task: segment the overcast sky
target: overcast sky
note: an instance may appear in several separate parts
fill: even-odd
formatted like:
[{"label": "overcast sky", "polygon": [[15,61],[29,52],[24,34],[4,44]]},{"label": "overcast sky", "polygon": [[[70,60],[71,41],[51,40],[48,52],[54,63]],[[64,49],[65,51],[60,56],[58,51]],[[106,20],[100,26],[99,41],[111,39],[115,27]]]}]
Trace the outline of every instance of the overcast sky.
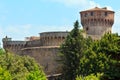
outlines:
[{"label": "overcast sky", "polygon": [[8,37],[12,37],[14,41],[15,40],[24,40],[25,37],[30,36],[39,36],[39,34],[38,33],[50,31],[68,31],[72,29],[73,27],[73,23],[78,19],[80,23],[80,17],[79,12],[82,10],[84,10],[96,7],[97,6],[101,8],[104,7],[108,7],[108,9],[115,11],[115,23],[114,23],[112,31],[120,34],[120,0],[0,0],[0,40],[7,35]]}]

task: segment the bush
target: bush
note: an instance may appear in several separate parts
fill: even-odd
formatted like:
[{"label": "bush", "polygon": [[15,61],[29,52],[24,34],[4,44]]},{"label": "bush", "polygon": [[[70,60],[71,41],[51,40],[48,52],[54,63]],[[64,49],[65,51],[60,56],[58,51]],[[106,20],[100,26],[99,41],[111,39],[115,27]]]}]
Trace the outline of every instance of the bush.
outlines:
[{"label": "bush", "polygon": [[75,79],[78,80],[101,80],[101,78],[102,74],[98,73],[97,75],[92,74],[84,77],[83,76],[79,76]]},{"label": "bush", "polygon": [[11,74],[6,70],[0,67],[0,80],[12,80]]},{"label": "bush", "polygon": [[[32,78],[28,80],[39,80],[40,79],[41,80],[45,79],[43,80],[47,80],[46,79],[44,72],[43,72],[41,67],[36,63],[34,59],[28,56],[19,56],[14,54],[8,53],[0,55],[0,66],[4,69],[10,72],[10,74],[12,78],[12,80],[27,80],[27,78],[31,75],[32,75],[36,78],[38,79],[32,79]],[[39,77],[40,76],[42,77]]]}]

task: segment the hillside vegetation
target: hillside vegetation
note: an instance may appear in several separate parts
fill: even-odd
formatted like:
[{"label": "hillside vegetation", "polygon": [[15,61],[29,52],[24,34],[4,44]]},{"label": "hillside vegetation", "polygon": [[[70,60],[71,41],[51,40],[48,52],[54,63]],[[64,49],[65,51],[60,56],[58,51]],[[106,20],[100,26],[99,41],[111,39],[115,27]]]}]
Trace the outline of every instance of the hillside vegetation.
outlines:
[{"label": "hillside vegetation", "polygon": [[33,58],[26,56],[19,56],[11,53],[7,53],[2,49],[0,49],[0,80],[47,80],[45,75],[44,72],[43,72],[41,67],[37,64]]}]

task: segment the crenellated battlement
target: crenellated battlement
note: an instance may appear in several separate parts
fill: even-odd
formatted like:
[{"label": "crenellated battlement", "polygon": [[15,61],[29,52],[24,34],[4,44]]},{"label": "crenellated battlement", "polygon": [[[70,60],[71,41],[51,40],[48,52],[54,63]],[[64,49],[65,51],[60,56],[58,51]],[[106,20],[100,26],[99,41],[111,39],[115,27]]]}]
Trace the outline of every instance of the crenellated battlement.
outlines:
[{"label": "crenellated battlement", "polygon": [[40,41],[42,46],[60,46],[64,40],[67,36],[68,34],[68,32],[43,32],[45,33],[40,33]]},{"label": "crenellated battlement", "polygon": [[60,45],[66,37],[68,34],[68,32],[42,32],[44,33],[40,33],[40,37],[28,37],[30,38],[24,41],[12,41],[12,39],[7,37],[5,38],[3,38],[3,44],[4,48],[19,48],[17,49],[23,48],[32,47],[47,46],[60,46]]}]

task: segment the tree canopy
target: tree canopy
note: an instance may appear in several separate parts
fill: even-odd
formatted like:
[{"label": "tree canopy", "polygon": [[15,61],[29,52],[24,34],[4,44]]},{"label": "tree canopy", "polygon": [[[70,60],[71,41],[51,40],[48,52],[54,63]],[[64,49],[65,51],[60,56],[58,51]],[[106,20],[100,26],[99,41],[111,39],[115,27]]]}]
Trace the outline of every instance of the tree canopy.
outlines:
[{"label": "tree canopy", "polygon": [[34,59],[28,56],[21,56],[10,53],[6,53],[1,55],[0,56],[0,65],[2,69],[9,72],[11,76],[12,80],[46,80],[46,77],[43,71],[42,72],[42,68],[36,63]]},{"label": "tree canopy", "polygon": [[74,29],[70,32],[65,41],[64,44],[62,44],[60,49],[61,53],[60,52],[61,57],[60,55],[61,59],[61,63],[64,65],[62,67],[63,71],[63,75],[65,80],[75,80],[75,79],[78,74],[80,63],[80,58],[82,57],[82,53],[84,48],[83,49],[84,45],[84,39],[79,29],[79,23],[77,20],[74,24]]},{"label": "tree canopy", "polygon": [[64,80],[75,80],[75,77],[78,75],[85,77],[86,77],[92,74],[96,76],[98,73],[103,74],[100,80],[110,80],[108,79],[116,80],[120,79],[120,36],[119,38],[118,34],[113,34],[107,33],[99,40],[97,40],[93,41],[90,37],[88,38],[84,38],[82,34],[80,29],[79,28],[79,23],[77,20],[74,24],[74,29],[70,32],[65,41],[61,46],[60,49],[60,54],[63,72]]},{"label": "tree canopy", "polygon": [[0,67],[0,80],[12,80],[11,74],[6,70]]},{"label": "tree canopy", "polygon": [[120,44],[119,46],[120,36],[119,38],[118,34],[106,34],[100,39],[102,40],[93,41],[86,50],[85,52],[84,50],[84,55],[80,60],[80,65],[81,63],[80,70],[80,75],[85,75],[83,76],[89,75],[94,73],[95,74],[100,73],[104,73],[104,75],[102,75],[106,78],[104,79],[112,79],[117,80],[115,79],[120,79]]}]

